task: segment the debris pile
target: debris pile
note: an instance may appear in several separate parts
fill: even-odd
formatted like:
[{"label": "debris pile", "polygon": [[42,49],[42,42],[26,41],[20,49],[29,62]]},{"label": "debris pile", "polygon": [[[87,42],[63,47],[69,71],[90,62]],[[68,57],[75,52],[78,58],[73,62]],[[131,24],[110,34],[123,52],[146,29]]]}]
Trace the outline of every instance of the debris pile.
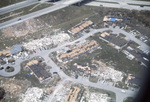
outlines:
[{"label": "debris pile", "polygon": [[23,44],[23,48],[24,47],[28,50],[34,50],[39,49],[43,47],[45,47],[49,45],[55,45],[60,44],[64,42],[69,40],[70,38],[70,36],[68,34],[64,33],[59,33],[61,34],[50,36],[52,37],[45,37],[41,39],[34,40],[30,42],[26,43]]},{"label": "debris pile", "polygon": [[21,101],[24,102],[39,102],[41,95],[42,97],[43,91],[43,90],[36,87],[32,87],[34,88],[28,88],[28,89],[25,94],[22,95],[23,100]]}]

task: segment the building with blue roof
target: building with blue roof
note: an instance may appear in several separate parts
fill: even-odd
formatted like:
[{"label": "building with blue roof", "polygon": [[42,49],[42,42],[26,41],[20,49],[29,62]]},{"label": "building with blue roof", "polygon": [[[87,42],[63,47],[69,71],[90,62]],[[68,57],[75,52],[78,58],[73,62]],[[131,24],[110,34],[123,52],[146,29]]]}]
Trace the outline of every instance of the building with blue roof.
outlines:
[{"label": "building with blue roof", "polygon": [[10,51],[11,55],[16,54],[22,51],[22,45],[17,45],[13,46],[13,47]]},{"label": "building with blue roof", "polygon": [[116,20],[116,18],[111,18],[110,21],[115,22]]}]

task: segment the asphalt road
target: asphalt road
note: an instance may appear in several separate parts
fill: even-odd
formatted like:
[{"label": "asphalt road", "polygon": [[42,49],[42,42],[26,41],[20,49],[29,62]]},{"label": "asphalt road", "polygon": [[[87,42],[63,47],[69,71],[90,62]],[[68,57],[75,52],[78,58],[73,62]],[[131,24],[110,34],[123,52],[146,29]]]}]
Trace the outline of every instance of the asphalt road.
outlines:
[{"label": "asphalt road", "polygon": [[[79,79],[75,79],[68,76],[63,72],[60,69],[49,57],[49,53],[56,51],[67,45],[73,44],[77,41],[82,41],[95,33],[104,31],[112,28],[102,28],[104,29],[91,30],[91,32],[87,34],[84,34],[84,36],[72,42],[69,42],[55,48],[48,50],[42,51],[36,51],[38,52],[30,56],[30,58],[37,56],[42,56],[45,60],[47,62],[49,61],[48,65],[52,66],[51,72],[57,71],[61,78],[64,79],[70,80],[74,82],[90,86],[107,90],[115,92],[117,97],[116,98],[117,102],[123,102],[123,99],[126,97],[131,96],[135,95],[133,94],[135,93],[129,90],[126,90],[126,94],[122,93],[121,94],[121,89],[115,87],[110,85],[107,85],[99,83],[92,83],[87,80],[89,79],[85,79],[83,80],[80,76]],[[59,1],[61,2],[57,2],[54,6],[38,11],[21,17],[5,22],[0,24],[0,29],[4,28],[5,27],[9,27],[7,26],[13,25],[26,20],[29,19],[40,16],[47,13],[52,12],[59,9],[69,6],[71,4],[63,4],[63,1]],[[146,44],[137,39],[127,32],[124,31],[118,28],[114,28],[116,29],[112,29],[113,31],[118,33],[122,33],[126,35],[126,39],[130,39],[134,41],[140,45],[141,45],[142,48],[140,49],[149,50],[150,48]],[[20,72],[20,63],[23,63],[21,62],[25,61],[20,58],[18,58],[15,65],[10,65],[11,64],[5,65],[4,64],[5,69],[7,65],[13,66],[15,69],[15,71],[10,73],[5,72],[5,70],[1,70],[0,73],[1,77],[2,76],[8,77],[13,76]],[[130,9],[134,9],[141,10],[141,8],[132,6],[127,6],[125,2],[120,5],[115,6],[117,5],[112,6],[107,4],[108,7],[122,8],[123,7]],[[90,5],[98,6],[100,5],[96,2],[92,2],[87,5]],[[150,10],[149,7],[147,8],[144,7],[144,9]],[[22,18],[22,20],[20,21],[17,20],[20,18]]]},{"label": "asphalt road", "polygon": [[40,2],[37,0],[28,0],[18,3],[14,4],[1,8],[0,9],[0,15],[7,13],[11,11],[13,11],[24,7]]},{"label": "asphalt road", "polygon": [[[33,18],[38,17],[45,14],[58,10],[66,7],[75,3],[75,2],[72,2],[66,3],[67,0],[62,0],[57,2],[56,2],[54,6],[49,7],[35,12],[29,14],[19,17],[16,18],[2,23],[0,23],[0,29],[13,25],[27,20]],[[19,18],[20,18],[22,19],[18,21]],[[71,1],[73,0],[69,0],[67,1]],[[75,1],[77,2],[79,1]]]},{"label": "asphalt road", "polygon": [[[134,92],[130,90],[126,90],[126,93],[122,93],[121,90],[121,89],[114,87],[115,86],[99,83],[101,82],[95,83],[89,82],[88,79],[87,79],[80,77],[77,79],[72,78],[67,75],[62,71],[60,69],[53,61],[53,59],[52,61],[50,57],[49,59],[49,54],[52,52],[57,51],[68,45],[76,44],[74,43],[78,41],[82,41],[84,40],[90,36],[98,32],[103,32],[103,31],[111,29],[114,32],[122,33],[126,35],[126,37],[128,37],[132,38],[132,37],[128,35],[132,35],[122,30],[118,28],[110,28],[94,29],[90,29],[92,30],[88,33],[85,33],[84,36],[83,36],[80,38],[71,42],[67,42],[60,45],[55,48],[54,48],[47,50],[43,50],[41,51],[37,50],[35,54],[30,55],[30,58],[37,57],[35,56],[39,56],[43,57],[48,66],[50,66],[53,68],[50,70],[52,74],[54,72],[58,72],[58,73],[62,80],[63,79],[69,80],[71,81],[82,84],[89,86],[90,86],[103,89],[115,92],[116,94],[116,98],[117,102],[123,102],[122,100],[127,97],[130,96],[134,96],[135,92]],[[6,69],[0,71],[0,75],[6,77],[14,76],[15,75],[20,72],[20,64],[24,61],[26,61],[19,58],[17,59],[16,60],[16,64],[14,65],[10,65],[12,64],[4,65],[5,69],[6,67],[7,66],[11,66],[15,68],[15,71],[13,72],[5,72],[5,70]],[[142,42],[140,42],[141,45],[145,44]],[[144,48],[147,49],[147,46]],[[135,40],[138,41],[138,40],[139,39]]]},{"label": "asphalt road", "polygon": [[[121,0],[122,1],[116,0],[111,1],[109,0],[95,0],[97,1],[93,1],[91,2],[86,4],[86,5],[93,6],[104,7],[119,8],[133,10],[150,10],[150,6],[146,6],[142,7],[134,5],[128,5],[128,3],[136,4],[145,5],[150,5],[150,2],[142,1],[130,1],[126,0],[128,1],[124,0],[125,1]],[[104,3],[99,1],[113,2],[117,2],[119,4],[111,3]]]},{"label": "asphalt road", "polygon": [[[16,24],[32,18],[38,17],[45,14],[58,10],[73,4],[74,3],[76,2],[69,2],[72,1],[76,1],[74,0],[62,0],[60,1],[59,1],[53,4],[55,4],[55,5],[41,10],[25,15],[11,20],[1,23],[0,24],[0,29]],[[146,6],[148,7],[143,7],[131,5],[126,4],[131,2],[132,1],[125,1],[127,2],[122,1],[118,1],[119,3],[119,4],[103,3],[94,1],[92,2],[91,2],[85,5],[96,6],[104,5],[102,6],[106,7],[121,8],[128,9],[133,10],[131,9],[140,10],[150,10],[150,7]],[[145,4],[147,4],[145,3],[149,4],[149,2],[142,1],[138,3]],[[19,18],[23,19],[18,21]],[[105,0],[105,1],[109,1],[110,2],[109,0]],[[67,1],[70,3],[65,2]],[[132,2],[135,3],[133,0]],[[138,2],[137,0],[136,2]],[[78,3],[78,0],[77,1]]]}]

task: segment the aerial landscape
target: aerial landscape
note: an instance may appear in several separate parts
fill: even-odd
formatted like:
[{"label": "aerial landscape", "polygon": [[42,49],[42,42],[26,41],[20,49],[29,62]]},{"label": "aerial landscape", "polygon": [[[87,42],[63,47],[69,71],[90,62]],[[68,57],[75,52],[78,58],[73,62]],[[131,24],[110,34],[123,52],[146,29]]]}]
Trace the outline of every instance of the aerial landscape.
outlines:
[{"label": "aerial landscape", "polygon": [[150,42],[150,1],[146,0],[77,0],[4,0],[0,0],[0,76],[0,102],[133,102],[143,83],[144,78],[143,74],[149,68]]}]

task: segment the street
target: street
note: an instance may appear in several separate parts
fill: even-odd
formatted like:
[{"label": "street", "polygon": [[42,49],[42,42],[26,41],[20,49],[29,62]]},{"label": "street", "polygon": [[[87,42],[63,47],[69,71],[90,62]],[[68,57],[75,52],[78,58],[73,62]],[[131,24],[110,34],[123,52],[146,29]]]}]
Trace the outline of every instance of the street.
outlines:
[{"label": "street", "polygon": [[[72,45],[76,43],[75,42],[79,41],[83,41],[84,40],[90,36],[95,34],[96,33],[106,31],[106,30],[110,30],[110,29],[114,32],[122,33],[126,35],[126,37],[132,38],[131,34],[129,34],[129,33],[122,30],[118,28],[117,27],[112,29],[110,26],[110,28],[94,29],[90,29],[92,30],[88,33],[82,35],[85,35],[83,36],[82,37],[71,42],[67,42],[62,44],[62,45],[55,47],[57,48],[51,48],[53,49],[39,51],[39,50],[35,53],[31,55],[29,55],[31,59],[32,58],[38,56],[42,56],[40,57],[44,58],[45,62],[47,62],[47,65],[52,67],[51,72],[51,73],[55,72],[58,72],[59,76],[64,80],[64,79],[68,80],[85,85],[89,86],[103,89],[115,92],[116,94],[116,98],[117,96],[116,100],[118,100],[115,102],[122,102],[123,99],[129,96],[132,96],[136,93],[130,90],[126,90],[126,94],[125,94],[120,91],[122,90],[111,85],[106,85],[99,82],[98,83],[94,83],[87,81],[89,80],[84,78],[84,81],[82,77],[80,77],[77,79],[72,78],[64,73],[64,72],[60,70],[60,69],[53,61],[49,56],[50,53],[57,51],[62,48],[68,45]],[[16,64],[14,65],[9,64],[7,65],[2,66],[6,68],[8,65],[14,67],[15,69],[15,71],[13,72],[5,72],[5,69],[1,71],[0,70],[0,75],[6,77],[14,76],[15,75],[20,72],[20,64],[24,61],[26,61],[20,58],[16,59]],[[138,39],[134,38],[136,42],[140,42],[139,44],[142,45],[146,45],[141,49],[150,49],[149,46],[148,46],[142,42],[139,41]]]},{"label": "street", "polygon": [[[47,65],[52,67],[51,72],[51,73],[56,72],[58,72],[59,75],[62,80],[60,81],[63,82],[68,81],[68,80],[73,82],[89,86],[102,89],[111,91],[115,93],[116,95],[116,102],[123,102],[123,99],[130,96],[130,97],[135,95],[135,92],[130,90],[126,90],[125,89],[126,93],[122,93],[120,88],[117,88],[111,85],[103,84],[99,82],[95,83],[89,82],[90,81],[86,78],[80,77],[77,79],[75,79],[65,74],[56,64],[49,56],[50,53],[57,51],[68,45],[72,45],[76,43],[74,42],[81,41],[82,41],[86,39],[92,35],[97,34],[95,33],[102,32],[108,30],[112,30],[114,34],[118,34],[121,33],[125,35],[126,36],[125,39],[129,41],[130,40],[134,41],[135,42],[141,46],[140,48],[142,51],[149,50],[150,50],[150,47],[140,40],[136,38],[134,36],[118,27],[115,28],[111,27],[110,28],[92,29],[91,28],[89,33],[87,33],[83,34],[83,36],[71,42],[67,42],[60,45],[54,48],[52,48],[48,50],[41,50],[43,51],[37,50],[35,54],[29,55],[30,59],[37,56],[41,56],[45,61]],[[73,2],[66,3],[66,0],[63,0],[56,2],[54,6],[49,7],[32,13],[16,18],[5,22],[0,24],[0,29],[16,24],[32,18],[38,17],[45,14],[61,9],[66,7],[73,4],[71,3]],[[102,5],[105,7],[123,8],[133,10],[133,9],[138,10],[150,10],[150,7],[143,7],[131,5],[126,4],[129,3],[134,3],[136,2],[138,4],[147,4],[147,2],[141,1],[142,2],[133,1],[129,1],[127,0],[126,2],[122,1],[116,0],[113,2],[118,2],[118,4],[114,4],[98,2],[98,1],[102,1],[100,0],[96,0],[85,5],[95,6],[99,6]],[[4,69],[0,71],[0,75],[6,77],[10,77],[15,75],[20,72],[21,68],[20,64],[26,60],[28,60],[29,59],[22,60],[24,59],[18,58],[15,63],[14,65],[8,64],[3,65]],[[11,6],[0,9],[0,14],[3,14],[22,7],[24,6],[25,8],[25,4],[30,5],[30,3],[34,3],[38,1],[36,0],[28,0],[25,2],[21,2],[20,4],[16,4],[17,5],[14,9],[14,5],[9,5]],[[7,66],[11,66],[14,67],[15,70],[12,72],[6,72],[5,70]],[[58,88],[53,94],[50,100],[48,101],[52,102],[52,98],[58,90]],[[62,87],[62,83],[59,83],[57,87],[60,88]],[[18,19],[21,18],[21,19],[19,22]],[[108,1],[110,0],[106,0],[104,1]]]}]

